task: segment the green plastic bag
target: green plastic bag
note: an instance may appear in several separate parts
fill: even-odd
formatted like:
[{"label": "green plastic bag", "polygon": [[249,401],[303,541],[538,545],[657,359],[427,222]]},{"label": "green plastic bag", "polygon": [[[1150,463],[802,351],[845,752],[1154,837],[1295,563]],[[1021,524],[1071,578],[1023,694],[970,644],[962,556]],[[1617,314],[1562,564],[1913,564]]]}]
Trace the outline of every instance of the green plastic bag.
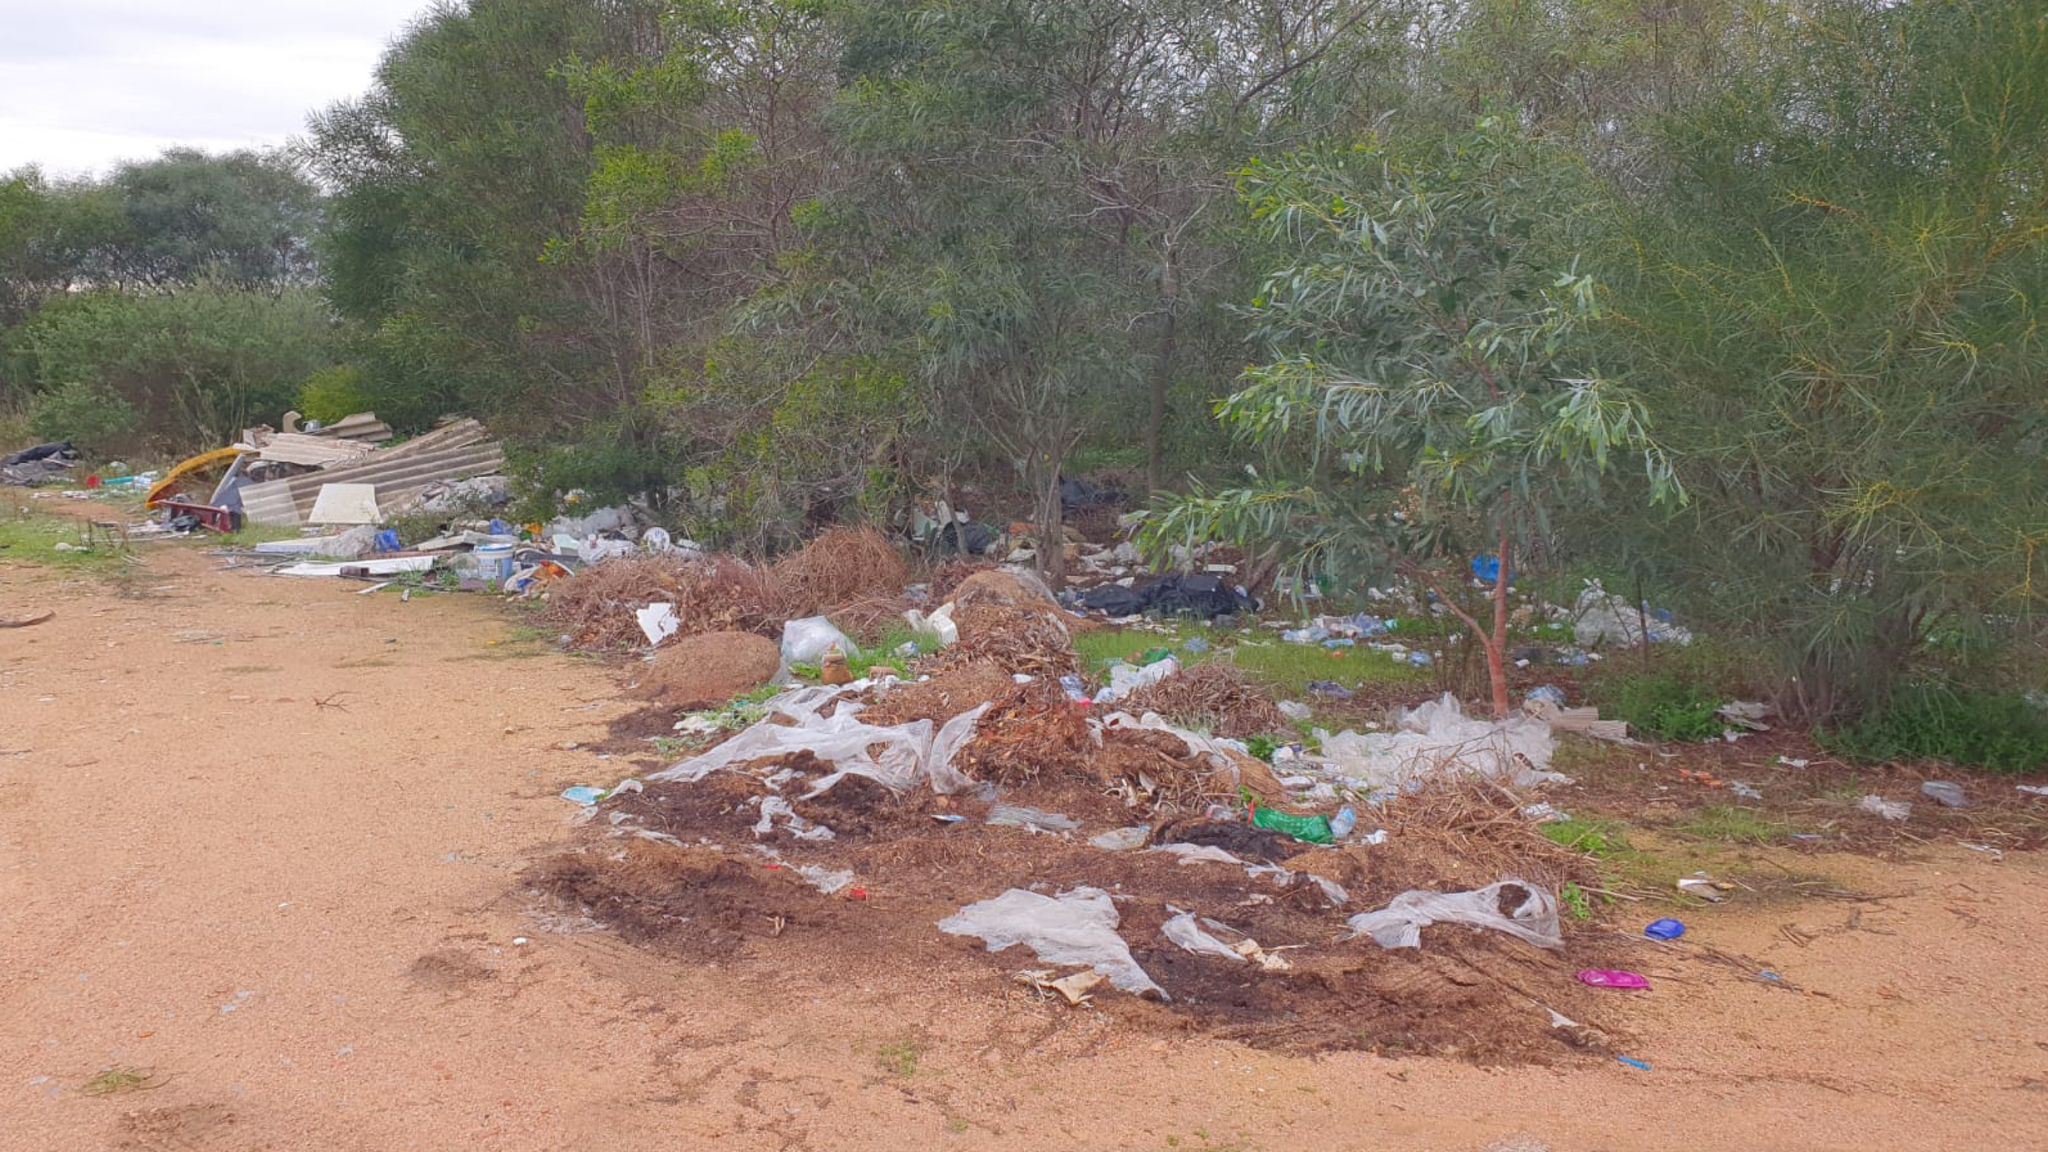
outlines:
[{"label": "green plastic bag", "polygon": [[1254,807],[1251,822],[1258,827],[1281,832],[1303,842],[1327,845],[1335,842],[1328,816],[1323,815],[1297,816],[1262,807]]}]

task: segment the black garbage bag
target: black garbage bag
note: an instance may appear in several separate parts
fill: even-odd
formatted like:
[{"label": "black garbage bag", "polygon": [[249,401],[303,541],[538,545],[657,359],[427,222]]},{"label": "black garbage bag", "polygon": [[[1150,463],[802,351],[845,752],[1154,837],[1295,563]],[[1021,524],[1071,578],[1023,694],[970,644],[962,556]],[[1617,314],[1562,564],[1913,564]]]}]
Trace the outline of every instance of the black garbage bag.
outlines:
[{"label": "black garbage bag", "polygon": [[1113,618],[1143,614],[1151,605],[1152,601],[1149,591],[1109,584],[1088,590],[1080,596],[1080,604],[1086,610],[1103,612]]},{"label": "black garbage bag", "polygon": [[955,523],[944,524],[933,537],[932,550],[939,554],[983,555],[995,545],[999,538],[995,530],[986,525],[978,523]]},{"label": "black garbage bag", "polygon": [[13,466],[48,459],[52,459],[66,462],[77,462],[78,453],[70,442],[57,442],[33,446],[0,459],[0,466]]},{"label": "black garbage bag", "polygon": [[1183,615],[1206,619],[1235,614],[1248,606],[1234,589],[1212,574],[1168,575],[1146,589],[1151,599],[1151,609],[1165,615]]},{"label": "black garbage bag", "polygon": [[1063,479],[1060,485],[1061,500],[1064,511],[1080,511],[1101,507],[1112,507],[1121,505],[1126,496],[1121,491],[1083,479]]}]

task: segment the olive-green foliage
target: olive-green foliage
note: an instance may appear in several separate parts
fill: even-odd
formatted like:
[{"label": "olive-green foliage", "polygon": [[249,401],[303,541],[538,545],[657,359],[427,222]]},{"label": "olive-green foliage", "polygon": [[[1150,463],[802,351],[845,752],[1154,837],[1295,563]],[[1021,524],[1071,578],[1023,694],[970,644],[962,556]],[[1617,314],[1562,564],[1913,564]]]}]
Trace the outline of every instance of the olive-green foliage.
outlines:
[{"label": "olive-green foliage", "polygon": [[68,441],[89,457],[107,459],[131,447],[141,421],[137,411],[120,395],[103,382],[76,382],[64,384],[35,396],[29,407],[29,428],[37,438],[48,441]]},{"label": "olive-green foliage", "polygon": [[352,414],[374,410],[376,406],[369,375],[358,363],[332,365],[315,372],[304,381],[299,391],[298,410],[308,419],[331,423]]},{"label": "olive-green foliage", "polygon": [[1936,685],[1917,685],[1905,690],[1856,724],[1815,733],[1821,744],[1835,754],[1867,763],[1937,761],[1996,772],[2023,773],[2048,769],[2048,708],[2015,695],[1962,691]]},{"label": "olive-green foliage", "polygon": [[[173,291],[142,293],[103,291],[54,300],[13,334],[12,344],[33,391],[51,394],[37,406],[38,424],[63,423],[109,450],[131,434],[144,446],[172,453],[229,443],[245,426],[274,421],[298,400],[300,386],[309,376],[333,363],[336,342],[333,321],[318,295],[303,289],[259,290],[210,279]],[[97,417],[86,408],[110,397],[107,414]]]},{"label": "olive-green foliage", "polygon": [[1727,725],[1715,714],[1728,700],[1713,688],[1675,673],[1609,675],[1599,682],[1593,699],[1610,718],[1626,720],[1636,731],[1659,739],[1688,742],[1718,739]]},{"label": "olive-green foliage", "polygon": [[1655,141],[1650,186],[1611,200],[1616,231],[1592,246],[1612,287],[1608,355],[1641,390],[1694,502],[1679,516],[1622,521],[1627,506],[1599,509],[1572,527],[1583,548],[1623,542],[1655,574],[1690,591],[1693,614],[1715,630],[1770,641],[1785,711],[1833,724],[1883,702],[1894,681],[1946,659],[1928,646],[1934,636],[1975,637],[1992,649],[2007,647],[2048,602],[2040,577],[2048,526],[2048,334],[2048,32],[2037,8],[1996,0],[1933,4],[1825,4],[1781,24],[1760,63],[1670,114]]}]

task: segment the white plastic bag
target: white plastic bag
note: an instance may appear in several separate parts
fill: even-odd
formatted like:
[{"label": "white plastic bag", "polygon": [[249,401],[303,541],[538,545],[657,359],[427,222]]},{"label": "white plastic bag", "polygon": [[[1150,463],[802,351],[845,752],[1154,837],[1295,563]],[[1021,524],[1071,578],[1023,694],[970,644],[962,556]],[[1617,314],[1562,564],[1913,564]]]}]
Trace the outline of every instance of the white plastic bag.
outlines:
[{"label": "white plastic bag", "polygon": [[981,938],[992,953],[1020,944],[1026,945],[1046,964],[1086,964],[1124,992],[1170,999],[1132,957],[1128,947],[1116,930],[1120,918],[1109,895],[1098,888],[1080,887],[1053,897],[1014,888],[995,898],[967,906],[937,925],[946,934]]},{"label": "white plastic bag", "polygon": [[649,604],[636,612],[636,619],[650,646],[657,647],[680,630],[681,623],[676,614],[676,604],[665,602]]},{"label": "white plastic bag", "polygon": [[1203,929],[1193,913],[1172,909],[1169,905],[1169,910],[1179,912],[1162,926],[1162,933],[1167,940],[1193,954],[1213,956],[1240,963],[1245,962],[1245,957],[1230,946]]},{"label": "white plastic bag", "polygon": [[1105,705],[1175,674],[1180,670],[1180,665],[1174,657],[1168,657],[1141,668],[1121,662],[1110,668],[1111,683],[1093,696],[1096,705]]},{"label": "white plastic bag", "polygon": [[[713,771],[735,764],[808,752],[833,765],[836,771],[812,786],[806,798],[824,793],[847,775],[862,775],[900,792],[927,781],[941,795],[961,791],[973,783],[950,765],[955,753],[968,741],[987,704],[953,718],[935,736],[929,719],[896,726],[870,726],[859,719],[860,706],[843,702],[831,717],[821,716],[823,705],[838,698],[842,689],[830,687],[804,687],[777,697],[767,705],[768,716],[718,747],[650,776],[654,780],[697,782]],[[776,716],[795,723],[774,723]]]},{"label": "white plastic bag", "polygon": [[849,657],[857,657],[860,653],[856,645],[823,616],[788,620],[784,626],[781,644],[781,656],[784,667],[797,663],[816,664],[821,662],[828,649],[836,645]]},{"label": "white plastic bag", "polygon": [[921,638],[928,638],[942,649],[958,642],[958,629],[952,618],[954,604],[949,602],[932,612],[929,616],[916,609],[907,611],[904,617],[912,632]]},{"label": "white plastic bag", "polygon": [[[1354,936],[1368,934],[1384,949],[1420,947],[1420,929],[1436,922],[1463,923],[1507,933],[1539,947],[1560,948],[1563,943],[1555,897],[1519,879],[1508,878],[1478,890],[1447,894],[1414,889],[1396,896],[1384,909],[1355,915],[1348,922]],[[1524,892],[1524,897],[1507,916],[1500,913],[1500,895],[1510,888]]]},{"label": "white plastic bag", "polygon": [[1548,770],[1556,746],[1548,723],[1522,713],[1499,722],[1466,717],[1457,698],[1447,693],[1439,699],[1399,713],[1393,731],[1362,734],[1349,731],[1334,735],[1317,732],[1324,751],[1317,759],[1327,770],[1374,789],[1400,789],[1435,775],[1476,774],[1526,787],[1549,782],[1569,782],[1567,778]]}]

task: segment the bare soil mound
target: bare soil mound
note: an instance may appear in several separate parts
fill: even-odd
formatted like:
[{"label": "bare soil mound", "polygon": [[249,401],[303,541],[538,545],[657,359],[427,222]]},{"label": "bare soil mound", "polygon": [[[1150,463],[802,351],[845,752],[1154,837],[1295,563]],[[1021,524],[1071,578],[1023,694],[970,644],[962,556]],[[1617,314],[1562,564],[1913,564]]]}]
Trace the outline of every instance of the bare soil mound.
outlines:
[{"label": "bare soil mound", "polygon": [[780,650],[774,641],[746,632],[722,631],[679,638],[662,648],[641,678],[634,694],[671,709],[686,710],[722,707],[733,698],[756,689],[773,678],[779,668]]}]

